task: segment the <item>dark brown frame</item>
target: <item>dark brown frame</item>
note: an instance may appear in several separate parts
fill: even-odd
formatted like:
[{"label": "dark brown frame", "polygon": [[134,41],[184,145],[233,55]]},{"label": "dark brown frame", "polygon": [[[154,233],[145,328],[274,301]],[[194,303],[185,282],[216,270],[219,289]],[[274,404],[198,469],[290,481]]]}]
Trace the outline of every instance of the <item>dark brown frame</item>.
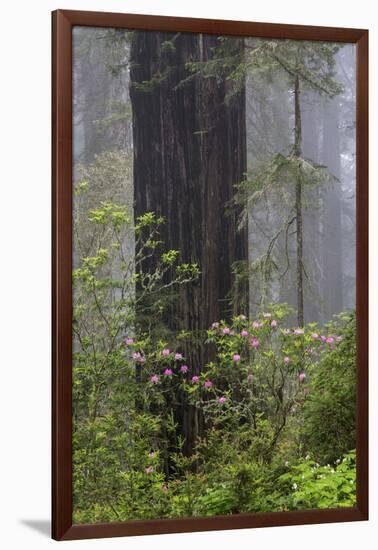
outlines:
[{"label": "dark brown frame", "polygon": [[[367,520],[368,516],[368,34],[368,30],[217,20],[58,10],[52,13],[52,248],[52,506],[52,537],[57,540],[65,540],[165,533],[215,530]],[[196,518],[130,521],[126,522],[76,525],[72,524],[72,286],[71,278],[72,266],[72,51],[71,32],[74,25],[166,31],[196,32],[232,35],[355,43],[357,47],[357,125],[356,133],[357,155],[357,391],[357,504],[355,508],[264,513]]]}]

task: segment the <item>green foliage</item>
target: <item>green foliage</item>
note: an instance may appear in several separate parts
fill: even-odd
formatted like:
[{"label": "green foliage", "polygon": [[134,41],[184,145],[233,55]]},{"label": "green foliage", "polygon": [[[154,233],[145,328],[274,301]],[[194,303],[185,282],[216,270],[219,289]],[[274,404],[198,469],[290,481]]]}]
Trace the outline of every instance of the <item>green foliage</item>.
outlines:
[{"label": "green foliage", "polygon": [[122,205],[122,206],[114,204],[110,201],[106,201],[101,203],[101,208],[93,210],[90,213],[89,221],[97,224],[106,225],[111,224],[115,230],[119,230],[123,225],[131,223],[131,217],[127,214],[128,210],[126,206]]},{"label": "green foliage", "polygon": [[354,448],[356,437],[355,429],[356,423],[356,353],[355,314],[342,314],[333,322],[328,325],[330,332],[336,331],[343,338],[336,349],[324,355],[313,370],[311,391],[305,404],[303,414],[304,427],[303,432],[304,446],[311,451],[312,456],[317,460],[323,463],[334,462],[347,449]]},{"label": "green foliage", "polygon": [[179,255],[179,251],[175,250],[170,250],[164,253],[163,253],[161,257],[164,264],[173,265],[176,261]]},{"label": "green foliage", "polygon": [[[332,432],[313,441],[309,437],[313,407],[319,404],[321,411],[326,405],[318,395],[326,369],[341,369],[347,349],[350,363],[354,362],[354,316],[345,314],[325,327],[322,335],[314,323],[304,328],[287,329],[286,320],[291,312],[287,305],[274,305],[252,322],[242,315],[234,317],[231,323],[215,322],[207,331],[206,343],[216,349],[215,359],[206,366],[198,377],[192,376],[183,356],[161,339],[145,331],[110,349],[93,353],[94,341],[81,339],[82,350],[74,356],[74,498],[75,522],[85,522],[189,516],[222,515],[236,513],[355,506],[355,454],[347,451],[355,445],[354,437],[339,440],[332,468],[325,460],[326,451],[320,459],[319,441],[322,437],[332,438]],[[192,455],[186,455],[175,412],[178,402],[185,402],[203,415],[206,437],[198,440]],[[354,385],[346,383],[336,401],[345,407],[350,402]]]},{"label": "green foliage", "polygon": [[345,455],[342,459],[336,459],[334,467],[332,467],[328,464],[325,466],[320,466],[308,457],[292,467],[291,471],[282,475],[278,480],[278,484],[281,491],[288,495],[286,505],[288,509],[294,510],[301,509],[346,507],[354,507],[356,504],[356,483],[355,460],[355,450]]},{"label": "green foliage", "polygon": [[254,39],[247,40],[243,47],[232,37],[218,37],[218,46],[214,50],[212,59],[188,63],[187,67],[195,74],[208,78],[226,79],[232,84],[229,94],[229,98],[244,86],[245,80],[249,75],[256,77],[262,75],[269,75],[275,72],[280,72],[292,85],[297,75],[300,79],[302,88],[313,90],[328,97],[332,97],[342,92],[342,86],[334,80],[335,62],[334,56],[340,47],[338,44],[321,42],[302,42],[290,40]]}]

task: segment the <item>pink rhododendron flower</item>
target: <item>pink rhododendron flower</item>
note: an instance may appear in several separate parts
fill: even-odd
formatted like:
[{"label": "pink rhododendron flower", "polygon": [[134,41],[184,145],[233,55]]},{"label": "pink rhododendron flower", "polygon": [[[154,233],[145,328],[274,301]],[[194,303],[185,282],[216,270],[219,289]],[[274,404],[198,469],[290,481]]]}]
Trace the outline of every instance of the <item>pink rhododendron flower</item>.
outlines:
[{"label": "pink rhododendron flower", "polygon": [[326,339],[326,343],[329,344],[330,344],[334,343],[334,339],[333,337],[329,337]]},{"label": "pink rhododendron flower", "polygon": [[204,387],[207,388],[211,388],[213,386],[213,382],[209,380],[206,380],[204,384]]},{"label": "pink rhododendron flower", "polygon": [[254,376],[251,372],[249,375],[248,373],[247,380],[250,383],[252,383],[254,379]]},{"label": "pink rhododendron flower", "polygon": [[217,400],[218,403],[220,404],[224,404],[226,401],[226,397],[222,396],[223,397],[219,397]]},{"label": "pink rhododendron flower", "polygon": [[125,342],[126,342],[127,345],[132,345],[134,343],[134,339],[132,338],[126,338]]},{"label": "pink rhododendron flower", "polygon": [[319,338],[319,335],[316,333],[312,333],[311,336],[311,338],[315,340]]},{"label": "pink rhododendron flower", "polygon": [[156,455],[157,454],[153,451],[151,451],[148,456],[151,458],[154,458]]},{"label": "pink rhododendron flower", "polygon": [[282,330],[283,334],[287,335],[290,334],[290,330],[286,328]]},{"label": "pink rhododendron flower", "polygon": [[260,322],[256,321],[255,320],[252,324],[252,327],[255,329],[261,328],[262,324]]},{"label": "pink rhododendron flower", "polygon": [[138,361],[141,363],[145,363],[146,362],[146,358],[143,356],[141,356]]},{"label": "pink rhododendron flower", "polygon": [[244,330],[242,330],[240,334],[241,334],[242,337],[247,337],[248,335],[248,331]]},{"label": "pink rhododendron flower", "polygon": [[285,356],[283,360],[283,361],[285,364],[289,364],[290,362],[290,358],[287,356]]},{"label": "pink rhododendron flower", "polygon": [[240,361],[240,355],[238,354],[234,354],[233,357],[233,361],[236,362]]},{"label": "pink rhododendron flower", "polygon": [[196,376],[196,375],[191,378],[192,383],[198,383],[199,381],[199,376]]},{"label": "pink rhododendron flower", "polygon": [[259,340],[255,338],[253,338],[250,342],[251,346],[255,348],[258,348],[260,344]]},{"label": "pink rhododendron flower", "polygon": [[322,342],[326,342],[327,338],[326,336],[322,335],[320,336],[322,337],[320,337],[322,341]]},{"label": "pink rhododendron flower", "polygon": [[180,372],[184,373],[188,372],[189,369],[187,365],[182,365],[180,368]]},{"label": "pink rhododendron flower", "polygon": [[211,326],[211,328],[212,328],[214,329],[219,327],[219,322],[213,322]]},{"label": "pink rhododendron flower", "polygon": [[138,352],[133,352],[132,357],[134,358],[132,359],[139,360],[141,358],[141,354]]},{"label": "pink rhododendron flower", "polygon": [[163,374],[167,376],[171,376],[173,373],[174,372],[170,369],[165,369],[164,373]]},{"label": "pink rhododendron flower", "polygon": [[157,384],[158,382],[158,375],[155,374],[151,376],[150,380],[153,384]]},{"label": "pink rhododendron flower", "polygon": [[272,326],[273,328],[277,326],[277,322],[276,320],[272,320],[270,324],[271,324],[271,328]]},{"label": "pink rhododendron flower", "polygon": [[152,474],[154,470],[153,466],[147,466],[149,467],[145,468],[145,473],[150,474],[151,472]]},{"label": "pink rhododendron flower", "polygon": [[294,329],[294,334],[299,335],[305,334],[304,333],[304,329],[300,328],[296,328],[298,329]]},{"label": "pink rhododendron flower", "polygon": [[336,336],[336,341],[339,342],[342,340],[342,336]]},{"label": "pink rhododendron flower", "polygon": [[168,349],[164,349],[162,350],[162,354],[164,357],[168,357],[170,354],[170,350]]},{"label": "pink rhododendron flower", "polygon": [[301,372],[298,376],[300,382],[303,382],[305,380],[306,376],[307,375],[303,372]]},{"label": "pink rhododendron flower", "polygon": [[178,361],[183,359],[183,357],[181,353],[176,353],[175,356],[175,360],[179,360]]},{"label": "pink rhododendron flower", "polygon": [[168,489],[167,485],[163,484],[162,484],[160,488],[161,490],[165,492],[169,490]]},{"label": "pink rhododendron flower", "polygon": [[230,329],[228,327],[224,327],[222,332],[224,333],[222,334],[230,334]]}]

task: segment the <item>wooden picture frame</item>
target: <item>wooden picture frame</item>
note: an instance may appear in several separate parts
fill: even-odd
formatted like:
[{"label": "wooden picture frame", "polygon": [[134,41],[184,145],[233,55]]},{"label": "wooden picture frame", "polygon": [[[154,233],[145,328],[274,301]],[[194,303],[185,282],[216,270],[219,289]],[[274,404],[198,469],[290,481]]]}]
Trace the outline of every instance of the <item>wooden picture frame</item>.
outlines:
[{"label": "wooden picture frame", "polygon": [[[368,520],[368,514],[368,30],[233,21],[59,10],[52,13],[52,260],[52,381],[53,385],[52,404],[52,537],[57,540],[66,540],[134,535],[231,529]],[[177,519],[145,520],[123,522],[73,525],[72,518],[72,279],[72,30],[74,26],[91,26],[160,31],[172,31],[288,39],[354,43],[357,47],[356,151],[357,155],[357,286],[356,291],[357,313],[357,507],[351,508],[263,513]]]}]

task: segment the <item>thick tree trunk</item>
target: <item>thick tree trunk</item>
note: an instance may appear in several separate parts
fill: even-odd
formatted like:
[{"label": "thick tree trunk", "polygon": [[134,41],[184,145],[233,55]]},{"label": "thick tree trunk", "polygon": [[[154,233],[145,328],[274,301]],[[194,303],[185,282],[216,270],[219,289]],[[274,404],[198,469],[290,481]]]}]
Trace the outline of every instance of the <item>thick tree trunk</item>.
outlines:
[{"label": "thick tree trunk", "polygon": [[[133,35],[131,50],[131,83],[130,92],[133,114],[135,216],[151,210],[167,219],[160,236],[167,249],[179,249],[181,262],[198,262],[201,272],[200,281],[181,287],[179,297],[166,319],[173,331],[190,330],[194,336],[190,346],[183,349],[192,375],[200,372],[204,364],[211,358],[203,346],[196,342],[196,337],[214,321],[229,317],[233,310],[228,301],[234,281],[231,267],[234,261],[247,259],[247,231],[237,232],[237,213],[226,214],[226,206],[232,197],[234,184],[240,182],[246,169],[245,94],[243,89],[225,102],[227,88],[230,84],[212,77],[194,76],[185,65],[192,61],[207,61],[213,56],[212,50],[217,44],[217,37],[195,34],[183,34],[175,35],[168,33],[138,32]],[[185,406],[180,419],[187,444],[187,453],[192,450],[195,438],[201,430],[201,419],[197,418],[191,407]]]},{"label": "thick tree trunk", "polygon": [[[297,314],[298,326],[302,327],[304,324],[304,310],[303,265],[303,226],[302,203],[302,179],[300,175],[300,170],[298,170],[295,186],[295,201],[296,223],[297,266],[296,271],[297,295]],[[298,74],[295,78],[294,90],[295,112],[295,130],[294,155],[298,158],[302,156],[302,132],[299,79]]]}]

